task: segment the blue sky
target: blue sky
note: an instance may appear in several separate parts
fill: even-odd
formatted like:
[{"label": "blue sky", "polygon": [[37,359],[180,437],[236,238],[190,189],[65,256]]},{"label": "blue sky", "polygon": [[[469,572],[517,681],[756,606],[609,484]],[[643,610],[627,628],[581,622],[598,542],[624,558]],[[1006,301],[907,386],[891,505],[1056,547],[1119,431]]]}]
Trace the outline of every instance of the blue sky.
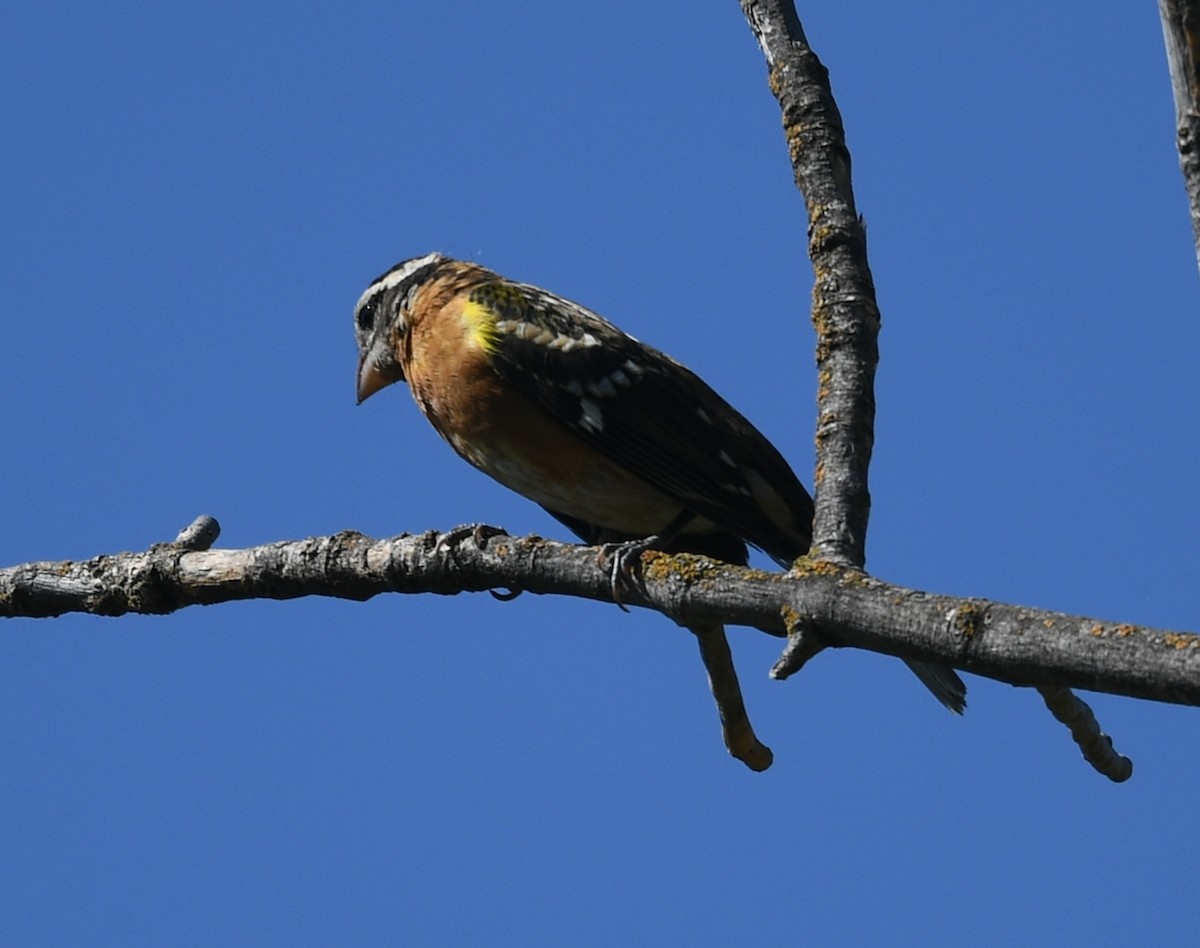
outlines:
[{"label": "blue sky", "polygon": [[[316,600],[222,605],[159,618],[8,621],[0,644],[0,937],[8,944],[845,944],[1178,943],[1192,939],[1200,720],[1193,709],[1090,696],[1136,773],[1119,787],[1093,774],[1033,693],[973,677],[967,716],[947,715],[894,659],[850,651],[827,652],[786,684],[766,679],[779,643],[745,629],[731,632],[749,708],[777,763],[756,776],[725,756],[693,641],[662,617],[565,599],[385,596],[364,604]],[[4,494],[0,563],[87,557],[165,541],[200,512],[218,517],[229,548],[354,528],[378,536],[480,521],[563,537],[549,517],[456,460],[398,387],[356,408],[351,306],[369,280],[400,258],[442,249],[579,300],[692,366],[771,436],[811,484],[814,383],[804,222],[761,57],[734,1],[719,3],[489,4],[9,4],[0,16],[0,235]],[[999,7],[873,3],[800,6],[844,114],[884,321],[868,566],[882,578],[922,588],[1181,629],[1196,629],[1198,278],[1176,156],[1169,85],[1154,4],[1112,4],[1101,18],[1028,1]]]}]

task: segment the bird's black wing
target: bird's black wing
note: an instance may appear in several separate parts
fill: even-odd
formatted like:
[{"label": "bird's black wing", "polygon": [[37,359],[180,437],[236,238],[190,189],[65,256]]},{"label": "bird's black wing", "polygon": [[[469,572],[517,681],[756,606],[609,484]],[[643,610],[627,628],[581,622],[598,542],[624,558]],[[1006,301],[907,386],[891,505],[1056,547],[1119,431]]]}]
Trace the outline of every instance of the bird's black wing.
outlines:
[{"label": "bird's black wing", "polygon": [[688,508],[786,563],[807,551],[811,530],[812,500],[781,455],[761,433],[695,374],[666,355],[638,341],[588,309],[531,286],[500,280],[477,287],[468,301],[487,322],[489,359],[499,375],[528,395],[592,447]]}]

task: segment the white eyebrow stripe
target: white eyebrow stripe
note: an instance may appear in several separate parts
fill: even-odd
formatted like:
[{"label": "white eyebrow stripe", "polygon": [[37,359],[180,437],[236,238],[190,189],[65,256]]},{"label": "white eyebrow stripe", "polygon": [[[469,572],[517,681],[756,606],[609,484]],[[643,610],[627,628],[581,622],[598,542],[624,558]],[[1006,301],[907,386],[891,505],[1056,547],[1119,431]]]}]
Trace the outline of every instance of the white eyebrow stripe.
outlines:
[{"label": "white eyebrow stripe", "polygon": [[438,252],[433,252],[422,257],[403,262],[370,285],[359,298],[354,311],[358,312],[371,296],[390,290],[404,282],[421,270],[443,259],[443,255]]}]

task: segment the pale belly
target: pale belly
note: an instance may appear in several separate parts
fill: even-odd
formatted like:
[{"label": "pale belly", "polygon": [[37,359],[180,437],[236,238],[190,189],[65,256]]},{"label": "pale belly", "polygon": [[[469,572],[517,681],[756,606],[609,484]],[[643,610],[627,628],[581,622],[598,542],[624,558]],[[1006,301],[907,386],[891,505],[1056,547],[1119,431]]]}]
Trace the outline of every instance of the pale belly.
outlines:
[{"label": "pale belly", "polygon": [[546,455],[535,459],[476,444],[468,447],[451,438],[451,443],[462,457],[505,486],[551,510],[607,529],[634,536],[648,536],[662,531],[684,509],[679,502],[628,473],[622,468],[605,460],[593,458],[590,463],[581,464],[572,459]]}]

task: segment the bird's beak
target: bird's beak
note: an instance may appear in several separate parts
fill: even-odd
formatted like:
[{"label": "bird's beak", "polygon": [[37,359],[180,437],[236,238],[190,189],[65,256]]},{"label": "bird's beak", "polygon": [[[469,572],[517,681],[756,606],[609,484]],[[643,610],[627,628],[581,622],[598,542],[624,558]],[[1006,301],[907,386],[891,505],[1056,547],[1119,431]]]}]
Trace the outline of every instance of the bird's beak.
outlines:
[{"label": "bird's beak", "polygon": [[357,376],[357,402],[360,404],[375,393],[394,382],[403,380],[403,371],[398,365],[390,371],[380,365],[378,360],[372,357],[372,353],[369,351],[360,359]]}]

